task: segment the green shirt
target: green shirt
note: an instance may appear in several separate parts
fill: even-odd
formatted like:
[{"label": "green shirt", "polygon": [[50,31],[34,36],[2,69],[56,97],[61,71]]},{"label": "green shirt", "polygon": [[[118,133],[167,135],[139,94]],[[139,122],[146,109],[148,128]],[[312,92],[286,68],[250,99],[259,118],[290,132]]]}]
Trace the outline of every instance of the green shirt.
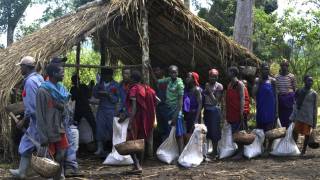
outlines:
[{"label": "green shirt", "polygon": [[181,78],[177,78],[174,82],[170,77],[166,78],[160,79],[159,78],[158,83],[167,83],[166,98],[166,104],[170,107],[177,107],[178,103],[179,97],[183,96],[184,90],[184,86],[183,82]]}]

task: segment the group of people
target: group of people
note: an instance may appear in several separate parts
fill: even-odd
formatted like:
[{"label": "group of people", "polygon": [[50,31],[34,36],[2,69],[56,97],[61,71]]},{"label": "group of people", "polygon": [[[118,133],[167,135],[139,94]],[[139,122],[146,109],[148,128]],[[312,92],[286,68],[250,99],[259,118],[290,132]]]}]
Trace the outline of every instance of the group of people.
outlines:
[{"label": "group of people", "polygon": [[[120,123],[129,119],[129,123],[127,135],[127,140],[145,139],[148,151],[148,155],[152,156],[152,145],[155,119],[157,119],[157,130],[160,136],[160,140],[164,141],[169,135],[171,127],[175,125],[179,153],[183,151],[188,135],[192,134],[195,124],[205,123],[207,130],[207,139],[212,140],[213,150],[211,157],[216,157],[218,142],[221,138],[222,106],[226,111],[226,120],[231,126],[233,133],[247,129],[247,123],[250,112],[250,99],[247,85],[239,77],[239,69],[234,66],[228,68],[227,75],[230,81],[226,87],[225,102],[223,104],[224,86],[219,82],[219,70],[211,69],[208,73],[208,82],[201,86],[199,74],[195,72],[188,72],[184,81],[179,77],[179,68],[172,64],[168,69],[168,75],[163,68],[149,66],[152,81],[151,86],[144,83],[141,71],[129,69],[122,69],[123,80],[119,83],[113,80],[113,69],[101,69],[100,77],[93,89],[92,96],[99,100],[98,110],[95,118],[89,104],[90,88],[80,83],[80,79],[76,76],[72,77],[73,86],[69,94],[61,82],[63,78],[63,61],[56,57],[47,65],[46,72],[48,76],[46,81],[35,70],[35,60],[28,56],[23,58],[19,64],[24,80],[23,100],[25,107],[24,119],[17,125],[21,126],[25,119],[30,119],[30,124],[20,143],[19,152],[21,156],[19,169],[10,171],[14,176],[24,178],[29,166],[32,152],[37,148],[33,145],[28,136],[35,138],[41,143],[41,149],[45,149],[61,164],[61,168],[54,179],[63,177],[65,164],[69,164],[73,169],[77,169],[76,156],[76,148],[70,148],[70,144],[75,144],[68,132],[73,125],[77,125],[83,117],[88,121],[94,133],[97,144],[96,155],[105,155],[104,147],[107,142],[111,142],[113,133],[112,125],[114,118],[118,117]],[[255,79],[253,89],[251,93],[256,102],[256,128],[268,131],[275,128],[279,117],[282,126],[288,128],[291,122],[295,122],[294,139],[297,140],[298,134],[306,135],[301,154],[305,154],[307,145],[312,128],[316,128],[317,116],[317,93],[312,89],[313,79],[308,74],[304,78],[304,87],[297,90],[295,76],[288,71],[289,62],[285,60],[281,64],[280,74],[275,77],[270,75],[269,65],[264,63],[260,68],[260,75]],[[142,169],[140,162],[142,156],[138,154],[131,154],[134,164],[134,172],[141,173]],[[68,112],[67,104],[70,99],[75,101],[75,112]],[[239,150],[235,158],[241,158],[243,146],[239,144]],[[70,119],[70,114],[74,115]]]}]

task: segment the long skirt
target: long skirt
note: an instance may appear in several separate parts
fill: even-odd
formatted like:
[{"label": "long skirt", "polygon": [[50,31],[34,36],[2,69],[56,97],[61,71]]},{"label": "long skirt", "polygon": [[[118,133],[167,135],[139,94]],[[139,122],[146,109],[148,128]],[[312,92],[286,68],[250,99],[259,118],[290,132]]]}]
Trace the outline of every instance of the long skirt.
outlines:
[{"label": "long skirt", "polygon": [[208,131],[207,134],[207,138],[212,140],[213,143],[217,143],[221,138],[221,126],[220,128],[221,115],[220,108],[215,106],[214,107],[210,107],[210,109],[205,109],[204,112],[204,121]]},{"label": "long skirt", "polygon": [[104,109],[100,108],[97,112],[96,123],[96,137],[97,141],[101,141],[103,142],[112,140],[113,132],[113,125],[114,113],[114,109]]}]

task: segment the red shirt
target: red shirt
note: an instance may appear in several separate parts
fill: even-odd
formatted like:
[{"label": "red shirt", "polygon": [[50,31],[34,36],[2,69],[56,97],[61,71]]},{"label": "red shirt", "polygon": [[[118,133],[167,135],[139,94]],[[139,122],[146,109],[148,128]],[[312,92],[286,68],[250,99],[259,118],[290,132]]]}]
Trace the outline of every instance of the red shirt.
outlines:
[{"label": "red shirt", "polygon": [[[231,84],[229,84],[227,89],[226,100],[226,118],[229,123],[235,123],[240,122],[241,119],[240,114],[240,93],[238,87],[238,83],[235,88],[231,87]],[[245,118],[249,113],[250,109],[250,100],[248,91],[246,87],[244,87],[245,104],[244,107],[244,114]]]}]

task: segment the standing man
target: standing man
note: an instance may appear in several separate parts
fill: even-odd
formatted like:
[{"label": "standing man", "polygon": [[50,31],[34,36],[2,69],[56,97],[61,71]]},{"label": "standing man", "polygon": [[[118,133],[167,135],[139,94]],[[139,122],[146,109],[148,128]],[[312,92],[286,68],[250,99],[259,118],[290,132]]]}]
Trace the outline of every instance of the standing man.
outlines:
[{"label": "standing man", "polygon": [[83,84],[80,84],[80,79],[76,74],[71,77],[72,82],[72,86],[70,91],[71,95],[71,100],[76,102],[75,103],[74,120],[73,122],[77,125],[79,124],[82,118],[85,118],[89,124],[91,128],[94,135],[95,137],[96,129],[96,125],[93,113],[92,112],[89,102],[90,95],[90,91],[87,85]]},{"label": "standing man", "polygon": [[28,168],[30,167],[30,162],[32,153],[36,148],[34,144],[29,139],[26,134],[36,140],[39,140],[39,137],[37,129],[36,110],[36,94],[38,89],[43,81],[43,77],[35,71],[35,67],[36,63],[33,57],[27,56],[21,59],[20,63],[17,64],[17,66],[20,66],[21,73],[24,78],[23,85],[24,85],[22,94],[24,106],[25,107],[24,118],[16,125],[20,128],[22,128],[25,122],[25,121],[29,120],[29,126],[26,132],[23,136],[20,143],[19,148],[19,154],[21,155],[19,167],[18,169],[10,169],[10,173],[16,178],[22,179],[26,178]]},{"label": "standing man", "polygon": [[296,87],[296,80],[294,75],[290,73],[288,69],[289,65],[289,64],[288,60],[283,60],[280,65],[281,66],[280,73],[276,78],[276,83],[278,95],[278,101],[279,107],[278,105],[279,118],[282,126],[288,128],[291,122],[290,123],[289,117],[291,114],[293,110],[294,98]]},{"label": "standing man", "polygon": [[63,166],[65,158],[65,153],[69,145],[66,134],[66,127],[64,126],[65,116],[65,108],[70,96],[69,92],[66,89],[61,83],[64,77],[64,69],[61,64],[54,63],[50,63],[46,69],[49,79],[42,84],[38,91],[36,98],[36,107],[37,127],[39,134],[41,146],[48,149],[48,151],[55,159],[60,165],[60,169],[54,177],[55,180],[59,180],[61,178],[63,170]]},{"label": "standing man", "polygon": [[277,94],[276,84],[276,80],[270,76],[270,72],[269,65],[265,63],[264,62],[261,66],[261,74],[260,78],[255,78],[255,83],[253,89],[253,96],[255,97],[256,101],[256,107],[257,111],[256,114],[257,128],[259,129],[263,129],[265,132],[269,130],[273,129],[276,122],[278,109]]},{"label": "standing man", "polygon": [[94,87],[94,91],[93,93],[94,97],[100,99],[97,113],[96,118],[96,129],[97,151],[94,153],[97,155],[104,156],[105,154],[104,147],[104,143],[107,142],[111,144],[113,133],[113,121],[116,111],[116,107],[119,101],[120,96],[119,93],[119,87],[118,83],[113,80],[113,69],[101,69],[101,78],[99,83]]},{"label": "standing man", "polygon": [[120,101],[118,111],[119,109],[119,115],[121,119],[125,119],[127,116],[128,115],[126,110],[125,105],[127,94],[129,90],[130,84],[131,70],[129,69],[123,69],[122,72],[122,81],[121,81],[119,86],[120,96]]},{"label": "standing man", "polygon": [[221,138],[221,129],[220,125],[221,117],[221,108],[220,108],[223,92],[223,85],[218,82],[217,81],[219,76],[219,72],[215,69],[211,69],[209,72],[209,81],[210,82],[206,83],[205,90],[203,91],[204,103],[204,122],[207,127],[208,131],[207,134],[207,138],[211,140],[213,145],[213,156],[214,158],[217,154],[217,148],[218,142]]},{"label": "standing man", "polygon": [[[142,74],[138,71],[133,71],[131,75],[131,79],[132,85],[129,90],[126,100],[126,104],[128,111],[130,119],[128,127],[128,140],[132,140],[143,139],[147,140],[150,137],[152,133],[155,116],[156,97],[155,92],[152,88],[142,83]],[[135,168],[134,172],[138,173],[142,173],[142,168],[137,157],[137,154],[131,154],[132,160],[133,158]]]},{"label": "standing man", "polygon": [[[228,77],[229,77],[231,81],[228,86],[226,96],[226,119],[228,123],[230,123],[232,129],[232,133],[235,133],[239,131],[243,130],[247,128],[247,117],[249,114],[250,109],[249,108],[249,99],[248,92],[243,82],[238,79],[239,71],[237,67],[233,66],[231,66],[228,70]],[[239,159],[242,157],[243,149],[243,145],[239,144],[238,143],[239,150],[237,154],[234,158],[235,159]]]},{"label": "standing man", "polygon": [[152,77],[158,84],[163,83],[167,83],[166,96],[166,102],[165,100],[166,108],[166,116],[165,118],[168,123],[171,123],[171,125],[176,127],[176,135],[178,143],[179,151],[180,155],[182,152],[184,147],[183,136],[185,135],[185,131],[183,123],[183,119],[182,110],[183,103],[184,85],[182,79],[178,77],[179,71],[177,66],[173,65],[172,64],[169,68],[169,75],[170,77],[158,80],[154,74],[151,67],[149,67],[151,72]]},{"label": "standing man", "polygon": [[292,114],[290,118],[294,123],[295,121],[295,125],[293,133],[294,140],[297,141],[299,133],[300,134],[301,134],[305,136],[305,137],[301,154],[304,155],[308,144],[311,130],[311,128],[315,129],[317,125],[317,94],[312,88],[313,83],[313,79],[310,75],[306,75],[304,78],[304,87],[296,91],[296,101],[294,105],[294,109]]}]

